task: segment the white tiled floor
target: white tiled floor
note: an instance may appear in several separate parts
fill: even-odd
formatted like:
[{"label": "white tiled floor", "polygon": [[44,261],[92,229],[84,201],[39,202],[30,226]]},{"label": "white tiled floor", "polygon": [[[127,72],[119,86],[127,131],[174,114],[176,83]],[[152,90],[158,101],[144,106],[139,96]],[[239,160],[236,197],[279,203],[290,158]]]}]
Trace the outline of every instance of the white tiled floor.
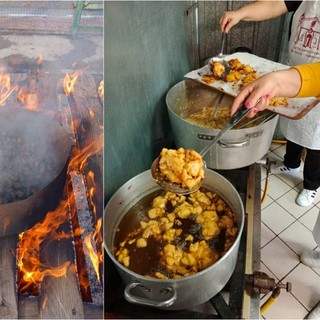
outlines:
[{"label": "white tiled floor", "polygon": [[[315,249],[317,246],[312,235],[312,230],[320,209],[320,191],[311,207],[300,207],[295,203],[295,199],[302,187],[302,170],[294,177],[283,174],[276,175],[272,174],[270,178],[268,196],[262,204],[262,208],[261,217],[262,221],[261,232],[261,270],[277,281],[284,283],[291,282],[293,291],[289,292],[282,290],[278,298],[261,317],[263,319],[304,319],[310,311],[320,300],[320,268],[313,269],[302,264],[299,259],[299,254],[306,249]],[[270,151],[266,156],[269,160],[276,160],[281,161],[285,152],[285,144],[272,144]],[[262,179],[261,183],[262,195],[265,187],[266,175],[265,166],[262,167]],[[262,298],[261,304],[263,304],[270,295],[270,293]]]}]

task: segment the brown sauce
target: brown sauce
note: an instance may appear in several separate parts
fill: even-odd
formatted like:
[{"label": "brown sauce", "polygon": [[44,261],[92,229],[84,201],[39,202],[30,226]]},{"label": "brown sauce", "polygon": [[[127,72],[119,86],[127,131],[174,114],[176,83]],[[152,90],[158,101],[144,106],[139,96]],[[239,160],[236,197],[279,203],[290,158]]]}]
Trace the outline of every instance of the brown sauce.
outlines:
[{"label": "brown sauce", "polygon": [[[148,215],[148,211],[152,206],[152,202],[154,198],[160,195],[164,196],[167,193],[163,190],[159,190],[148,195],[142,199],[129,210],[121,221],[117,229],[114,240],[114,254],[119,250],[120,244],[126,241],[124,247],[129,251],[130,263],[127,268],[137,273],[145,276],[156,277],[155,273],[159,272],[167,278],[172,278],[176,276],[185,276],[182,274],[175,274],[166,267],[161,261],[163,248],[168,242],[161,237],[157,237],[150,236],[147,240],[147,246],[142,248],[137,247],[136,242],[130,243],[130,239],[141,237],[142,233],[140,226],[140,221],[150,222]],[[202,224],[196,221],[197,214],[192,214],[187,218],[182,218],[176,217],[172,229],[182,229],[181,235],[175,236],[170,243],[183,251],[187,251],[191,241],[185,238],[191,235],[193,238],[192,243],[200,241],[206,241],[211,251],[218,255],[219,259],[225,252],[226,232],[226,228],[220,228],[220,234],[210,239],[204,240],[202,232]],[[165,208],[167,214],[174,211],[175,206],[168,201]],[[218,211],[218,217],[225,215],[226,211]],[[201,192],[208,192],[209,190],[201,188]],[[233,219],[235,227],[237,227],[235,218],[233,214]],[[228,216],[231,210],[228,206]],[[188,196],[186,201],[190,203]],[[189,266],[184,267],[189,270]]]}]

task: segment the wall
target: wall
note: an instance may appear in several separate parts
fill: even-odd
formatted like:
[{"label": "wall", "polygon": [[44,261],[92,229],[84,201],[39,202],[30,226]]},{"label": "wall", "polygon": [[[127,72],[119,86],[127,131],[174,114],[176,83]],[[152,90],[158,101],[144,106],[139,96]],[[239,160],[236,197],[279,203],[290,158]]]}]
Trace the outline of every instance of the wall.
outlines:
[{"label": "wall", "polygon": [[104,113],[105,139],[104,173],[105,177],[105,203],[111,195],[123,184],[136,175],[150,168],[152,161],[159,153],[163,146],[172,147],[173,143],[165,101],[165,95],[172,86],[183,79],[184,74],[192,70],[192,52],[189,28],[190,18],[186,13],[188,1],[111,1],[105,3],[105,59],[104,63],[105,93],[105,109]]},{"label": "wall", "polygon": [[[240,47],[245,47],[250,49],[252,53],[270,60],[278,61],[282,42],[282,35],[284,27],[283,20],[284,22],[285,16],[280,17],[259,22],[247,22],[241,21],[230,30],[226,39],[225,49],[225,53],[232,53],[236,49]],[[220,18],[225,11],[229,11],[236,10],[253,1],[199,1],[199,31],[201,40],[200,43],[200,61],[204,61],[208,58],[219,53],[221,48],[221,44],[222,34],[220,30],[219,22]]]}]

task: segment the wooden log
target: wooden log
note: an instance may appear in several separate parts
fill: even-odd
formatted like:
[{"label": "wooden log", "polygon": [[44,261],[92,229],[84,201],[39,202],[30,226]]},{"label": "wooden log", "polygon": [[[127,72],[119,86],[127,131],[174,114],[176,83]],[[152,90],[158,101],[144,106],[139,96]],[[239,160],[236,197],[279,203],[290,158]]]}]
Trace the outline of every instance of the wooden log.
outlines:
[{"label": "wooden log", "polygon": [[[80,292],[74,263],[74,251],[72,239],[63,237],[60,239],[52,241],[48,240],[41,244],[42,249],[40,254],[41,260],[44,264],[53,267],[61,267],[65,262],[70,262],[66,275],[61,277],[57,277],[49,276],[45,277],[41,285],[41,294],[40,319],[84,319],[84,309]],[[65,222],[61,228],[61,230],[70,235],[71,233],[69,222]]]},{"label": "wooden log", "polygon": [[[98,88],[99,84],[94,79],[92,75],[83,75],[79,77],[75,86],[74,93],[69,96],[70,105],[73,119],[76,120],[80,120],[80,125],[77,133],[79,137],[80,149],[87,145],[88,141],[95,141],[103,132],[103,110],[101,101],[98,95]],[[103,167],[103,163],[102,159],[103,149],[102,151],[95,155],[97,167],[97,177],[102,177]]]},{"label": "wooden log", "polygon": [[71,172],[70,177],[72,184],[72,188],[75,198],[75,204],[70,203],[71,210],[74,204],[76,215],[72,215],[72,219],[71,219],[74,230],[84,230],[79,236],[75,236],[75,242],[77,257],[78,267],[82,266],[84,269],[79,276],[83,277],[85,281],[81,281],[81,283],[89,283],[83,295],[82,293],[83,298],[87,297],[84,301],[96,303],[102,303],[103,299],[103,290],[101,284],[101,279],[99,282],[97,273],[98,271],[101,278],[102,274],[102,270],[96,270],[92,260],[90,258],[89,251],[86,240],[91,239],[92,250],[97,254],[101,254],[96,246],[97,245],[92,239],[94,233],[93,216],[90,212],[89,205],[87,197],[83,197],[86,193],[83,176],[82,175]]},{"label": "wooden log", "polygon": [[18,299],[18,307],[19,319],[38,319],[40,318],[39,307],[39,297],[33,296],[19,296]]},{"label": "wooden log", "polygon": [[16,260],[15,256],[17,243],[17,235],[8,237],[0,238],[0,319],[17,319],[18,317],[17,290],[15,282],[16,268]]},{"label": "wooden log", "polygon": [[99,305],[87,303],[84,303],[85,317],[85,319],[103,319],[103,305]]}]

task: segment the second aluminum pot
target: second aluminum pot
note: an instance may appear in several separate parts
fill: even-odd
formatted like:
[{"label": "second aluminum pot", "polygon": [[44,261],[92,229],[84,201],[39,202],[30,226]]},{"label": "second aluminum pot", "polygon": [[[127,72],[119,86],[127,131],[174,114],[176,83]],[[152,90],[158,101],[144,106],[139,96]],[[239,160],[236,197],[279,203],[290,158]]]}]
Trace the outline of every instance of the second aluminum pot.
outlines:
[{"label": "second aluminum pot", "polygon": [[[166,102],[175,143],[177,148],[182,147],[186,149],[193,149],[199,152],[217,135],[220,130],[207,128],[192,124],[186,120],[188,116],[204,107],[215,107],[215,104],[221,94],[219,91],[209,88],[192,80],[188,79],[178,83],[169,90],[166,97]],[[251,127],[240,129],[233,129],[226,133],[218,143],[212,147],[204,157],[207,167],[214,169],[238,169],[252,164],[261,159],[268,151],[271,143],[279,115],[271,114],[269,119],[263,123]],[[221,104],[221,107],[230,107],[234,98],[230,96],[226,96]]]},{"label": "second aluminum pot", "polygon": [[144,276],[131,271],[118,262],[113,253],[114,239],[117,228],[127,212],[132,207],[141,199],[159,189],[159,187],[151,176],[150,170],[144,172],[133,178],[123,185],[110,199],[105,209],[104,218],[104,238],[105,250],[115,265],[125,285],[124,295],[127,301],[136,304],[169,310],[183,310],[206,302],[220,292],[227,283],[233,272],[237,261],[239,246],[244,224],[244,210],[242,201],[239,194],[230,182],[225,178],[211,169],[205,169],[205,175],[203,186],[217,193],[232,209],[236,217],[238,228],[238,235],[235,241],[227,253],[211,266],[192,276],[176,279],[157,279]]}]

